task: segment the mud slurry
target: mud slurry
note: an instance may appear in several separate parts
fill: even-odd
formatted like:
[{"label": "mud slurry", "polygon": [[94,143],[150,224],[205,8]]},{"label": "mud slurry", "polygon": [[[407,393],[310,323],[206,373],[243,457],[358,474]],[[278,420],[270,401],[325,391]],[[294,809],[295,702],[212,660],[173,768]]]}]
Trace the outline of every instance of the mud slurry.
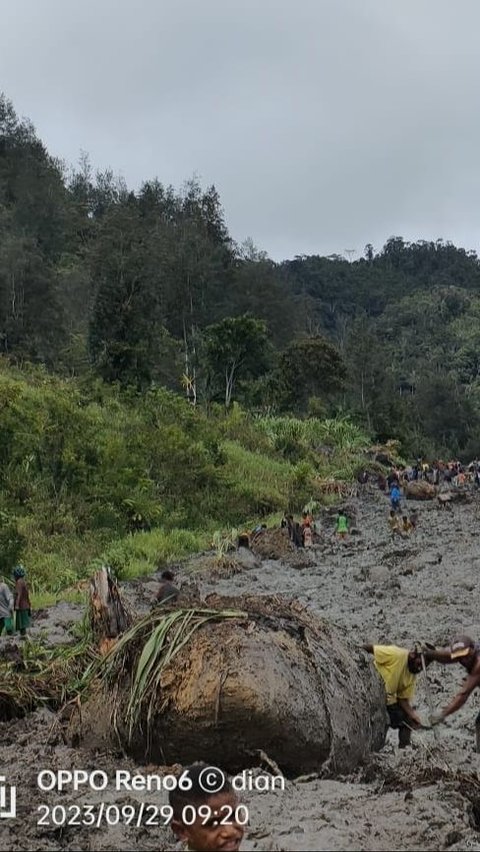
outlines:
[{"label": "mud slurry", "polygon": [[[196,585],[204,599],[213,593],[231,595],[280,593],[297,598],[312,610],[330,620],[351,639],[359,642],[394,642],[407,647],[422,639],[444,645],[456,632],[467,632],[480,639],[478,588],[480,573],[480,503],[476,501],[448,512],[431,503],[418,503],[419,529],[409,538],[392,540],[387,526],[388,500],[382,494],[366,490],[354,504],[358,533],[345,545],[332,539],[333,521],[325,515],[323,544],[308,553],[286,553],[282,560],[246,560],[244,569],[210,580],[186,563],[179,575],[180,582]],[[251,850],[389,850],[480,850],[480,756],[474,752],[474,719],[480,707],[480,695],[473,695],[457,714],[439,728],[437,741],[430,730],[413,734],[414,748],[398,752],[393,731],[383,751],[353,775],[336,781],[311,777],[286,782],[286,791],[242,793],[250,811],[250,823],[242,849]],[[71,805],[140,802],[147,794],[117,791],[48,793],[39,790],[36,781],[39,769],[102,769],[113,779],[118,768],[147,771],[119,754],[86,752],[67,747],[52,714],[42,710],[24,719],[0,725],[0,766],[9,783],[17,786],[18,820],[0,820],[0,849],[51,850],[167,850],[176,848],[170,830],[159,826],[60,827],[36,825],[38,806],[43,803]],[[435,706],[443,706],[459,687],[463,671],[460,666],[431,666],[428,673]],[[129,598],[141,610],[146,608],[154,586],[153,578],[125,589]],[[416,701],[420,714],[428,715],[424,676],[419,674]],[[42,631],[48,635],[49,623],[58,624],[54,611],[42,619]],[[166,794],[151,793],[148,801],[166,802]]]}]

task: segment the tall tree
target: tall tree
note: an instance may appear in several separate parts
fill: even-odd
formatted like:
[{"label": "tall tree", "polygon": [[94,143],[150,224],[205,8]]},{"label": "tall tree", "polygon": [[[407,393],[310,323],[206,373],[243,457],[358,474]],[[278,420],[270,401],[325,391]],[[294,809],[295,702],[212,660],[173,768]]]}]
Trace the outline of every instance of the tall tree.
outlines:
[{"label": "tall tree", "polygon": [[346,376],[346,369],[342,357],[334,345],[325,338],[319,335],[293,340],[281,355],[278,374],[279,400],[282,407],[291,408],[301,411],[306,411],[310,397],[327,397],[341,390]]},{"label": "tall tree", "polygon": [[152,269],[152,255],[149,250],[151,246],[142,230],[137,203],[131,200],[114,208],[103,217],[102,225],[92,258],[92,275],[96,289],[96,294],[90,326],[89,345],[92,360],[101,375],[108,381],[117,381],[142,387],[148,386],[154,377],[159,354],[159,345],[163,334],[161,287],[161,270]]},{"label": "tall tree", "polygon": [[222,388],[226,409],[230,406],[235,388],[239,380],[258,377],[267,371],[269,364],[269,344],[265,322],[247,315],[239,317],[227,318],[206,328],[204,335],[204,358],[207,374],[207,384],[212,394],[218,388]]}]

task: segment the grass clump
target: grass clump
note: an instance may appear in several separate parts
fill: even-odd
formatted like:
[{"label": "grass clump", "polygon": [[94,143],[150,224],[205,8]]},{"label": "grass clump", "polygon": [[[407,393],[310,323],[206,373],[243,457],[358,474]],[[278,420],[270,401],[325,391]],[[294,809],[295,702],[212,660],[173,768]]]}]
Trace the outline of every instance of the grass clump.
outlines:
[{"label": "grass clump", "polygon": [[209,546],[210,538],[208,532],[179,529],[168,530],[156,529],[149,532],[143,532],[123,538],[115,542],[107,548],[102,557],[101,561],[111,567],[117,579],[123,581],[146,575],[170,563],[205,549]]}]

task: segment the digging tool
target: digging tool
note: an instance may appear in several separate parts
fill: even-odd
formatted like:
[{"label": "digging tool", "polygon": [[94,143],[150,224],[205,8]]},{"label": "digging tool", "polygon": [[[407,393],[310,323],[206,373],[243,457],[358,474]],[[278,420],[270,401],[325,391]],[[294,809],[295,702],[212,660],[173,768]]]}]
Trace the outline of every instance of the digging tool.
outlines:
[{"label": "digging tool", "polygon": [[[421,659],[422,663],[422,667],[425,677],[427,701],[429,709],[429,714],[432,718],[434,711],[433,700],[431,692],[430,687],[425,659],[424,653],[420,652]],[[433,733],[435,741],[438,741],[438,731],[436,726],[433,726]]]}]

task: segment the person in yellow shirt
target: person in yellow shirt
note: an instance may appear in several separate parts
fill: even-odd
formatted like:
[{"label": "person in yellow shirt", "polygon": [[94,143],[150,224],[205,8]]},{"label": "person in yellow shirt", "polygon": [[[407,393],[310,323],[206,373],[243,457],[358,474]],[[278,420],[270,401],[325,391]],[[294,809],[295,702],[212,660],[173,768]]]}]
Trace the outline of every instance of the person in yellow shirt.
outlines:
[{"label": "person in yellow shirt", "polygon": [[395,537],[396,534],[401,535],[401,523],[396,512],[391,508],[390,513],[388,520],[389,525],[392,535],[392,541]]},{"label": "person in yellow shirt", "polygon": [[411,744],[411,730],[422,727],[422,722],[411,703],[415,690],[415,677],[422,669],[422,656],[416,649],[410,650],[393,645],[382,645],[364,644],[362,648],[373,655],[375,667],[385,683],[387,709],[391,728],[399,730],[399,748],[404,748]]}]

